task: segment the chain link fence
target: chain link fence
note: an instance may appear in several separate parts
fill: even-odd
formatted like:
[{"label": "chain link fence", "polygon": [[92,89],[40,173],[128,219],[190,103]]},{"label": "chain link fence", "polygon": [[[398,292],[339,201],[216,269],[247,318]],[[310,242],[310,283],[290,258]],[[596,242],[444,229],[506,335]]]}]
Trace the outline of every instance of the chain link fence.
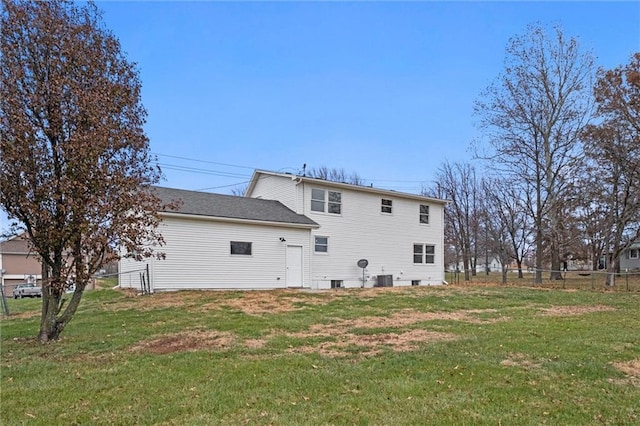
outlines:
[{"label": "chain link fence", "polygon": [[[640,292],[640,271],[626,271],[613,274],[603,270],[595,271],[582,270],[570,271],[554,271],[547,269],[542,270],[542,283],[535,283],[536,269],[522,270],[523,277],[519,278],[518,270],[509,269],[506,275],[506,283],[503,283],[502,271],[478,272],[474,275],[469,271],[470,280],[465,280],[465,271],[445,271],[446,281],[451,284],[486,284],[528,286],[538,288],[571,289],[579,290]],[[614,284],[608,285],[608,277],[612,276]],[[556,272],[558,279],[551,279],[552,272]]]}]

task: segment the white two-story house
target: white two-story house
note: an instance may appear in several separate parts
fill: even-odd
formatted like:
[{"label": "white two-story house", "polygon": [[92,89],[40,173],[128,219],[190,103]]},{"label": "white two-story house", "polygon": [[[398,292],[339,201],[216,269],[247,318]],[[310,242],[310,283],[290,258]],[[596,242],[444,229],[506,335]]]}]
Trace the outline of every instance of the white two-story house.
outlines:
[{"label": "white two-story house", "polygon": [[445,201],[421,196],[300,176],[262,171],[255,171],[246,193],[247,197],[278,200],[295,212],[304,215],[320,225],[310,231],[311,235],[312,288],[329,288],[333,286],[355,287],[363,285],[363,271],[358,265],[358,260],[365,259],[367,264],[364,273],[364,286],[372,286],[381,283],[397,285],[415,285],[442,284],[444,280],[444,211]]},{"label": "white two-story house", "polygon": [[148,271],[152,291],[187,289],[260,289],[293,288],[327,289],[335,287],[354,287],[435,285],[444,283],[443,222],[445,201],[427,197],[294,175],[257,170],[254,174],[244,197],[240,197],[157,187],[156,194],[165,201],[180,200],[181,206],[173,210],[159,213],[162,218],[161,229],[166,245],[160,249],[166,254],[164,260],[150,259],[143,263],[124,258],[120,262],[120,286],[139,288],[141,283],[140,271]]}]

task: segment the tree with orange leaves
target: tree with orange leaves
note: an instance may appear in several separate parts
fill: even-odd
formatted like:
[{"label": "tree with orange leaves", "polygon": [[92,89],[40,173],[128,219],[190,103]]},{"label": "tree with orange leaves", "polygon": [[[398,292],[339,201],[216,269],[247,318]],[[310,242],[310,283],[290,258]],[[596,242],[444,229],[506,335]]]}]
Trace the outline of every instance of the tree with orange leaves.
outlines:
[{"label": "tree with orange leaves", "polygon": [[[162,244],[162,237],[156,230],[160,200],[154,196],[151,186],[159,181],[161,174],[149,152],[149,142],[142,128],[147,115],[140,98],[141,84],[135,66],[124,57],[119,42],[103,25],[100,13],[93,3],[78,5],[68,1],[1,0],[0,23],[0,203],[13,221],[12,231],[26,231],[33,250],[40,256],[43,266],[43,302],[39,336],[41,343],[57,339],[76,312],[87,284],[95,272],[118,255],[118,247],[141,258],[153,255],[151,247]],[[64,294],[72,281],[76,289],[65,307]]]}]

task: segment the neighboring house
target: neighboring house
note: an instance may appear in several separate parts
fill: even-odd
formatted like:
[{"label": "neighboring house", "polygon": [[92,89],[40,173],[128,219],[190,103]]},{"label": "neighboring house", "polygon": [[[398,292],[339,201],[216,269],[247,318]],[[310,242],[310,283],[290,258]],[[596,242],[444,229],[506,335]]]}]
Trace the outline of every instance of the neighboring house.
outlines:
[{"label": "neighboring house", "polygon": [[[502,272],[502,265],[500,261],[497,257],[490,256],[488,266],[489,272]],[[487,268],[486,259],[484,254],[477,259],[476,268],[476,274],[483,274],[487,272]],[[448,265],[449,271],[458,271],[464,274],[464,265],[461,260],[457,265],[455,264]]]},{"label": "neighboring house", "polygon": [[620,258],[620,271],[627,271],[640,270],[640,241],[637,241],[624,250]]},{"label": "neighboring house", "polygon": [[[162,200],[179,199],[184,203],[177,211],[161,212],[162,222],[160,230],[167,244],[160,250],[167,254],[165,260],[148,260],[153,290],[198,289],[257,289],[299,287],[317,289],[387,285],[419,285],[442,284],[444,280],[444,241],[443,222],[445,201],[417,195],[274,172],[255,171],[244,198],[231,196],[163,188],[156,188]],[[124,258],[120,266],[120,285],[124,287],[140,287],[139,271],[147,265]],[[364,258],[368,264],[364,269],[357,264]]]},{"label": "neighboring house", "polygon": [[14,287],[21,283],[26,282],[40,284],[41,276],[41,264],[37,255],[30,250],[28,241],[24,237],[24,235],[17,235],[0,242],[0,275],[1,283],[5,296],[11,295]]}]

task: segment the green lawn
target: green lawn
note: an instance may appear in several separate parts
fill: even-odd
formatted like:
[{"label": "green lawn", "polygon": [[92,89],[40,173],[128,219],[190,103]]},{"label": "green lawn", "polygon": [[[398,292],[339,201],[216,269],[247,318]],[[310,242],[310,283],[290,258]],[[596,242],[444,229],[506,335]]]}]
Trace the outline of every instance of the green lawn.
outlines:
[{"label": "green lawn", "polygon": [[12,316],[2,318],[0,421],[3,425],[24,424],[165,424],[169,425],[252,424],[370,424],[533,425],[640,424],[640,292],[602,292],[481,285],[439,287],[423,287],[325,291],[219,292],[187,292],[136,297],[105,286],[86,294],[78,313],[56,344],[36,344],[40,300],[8,300]]}]

